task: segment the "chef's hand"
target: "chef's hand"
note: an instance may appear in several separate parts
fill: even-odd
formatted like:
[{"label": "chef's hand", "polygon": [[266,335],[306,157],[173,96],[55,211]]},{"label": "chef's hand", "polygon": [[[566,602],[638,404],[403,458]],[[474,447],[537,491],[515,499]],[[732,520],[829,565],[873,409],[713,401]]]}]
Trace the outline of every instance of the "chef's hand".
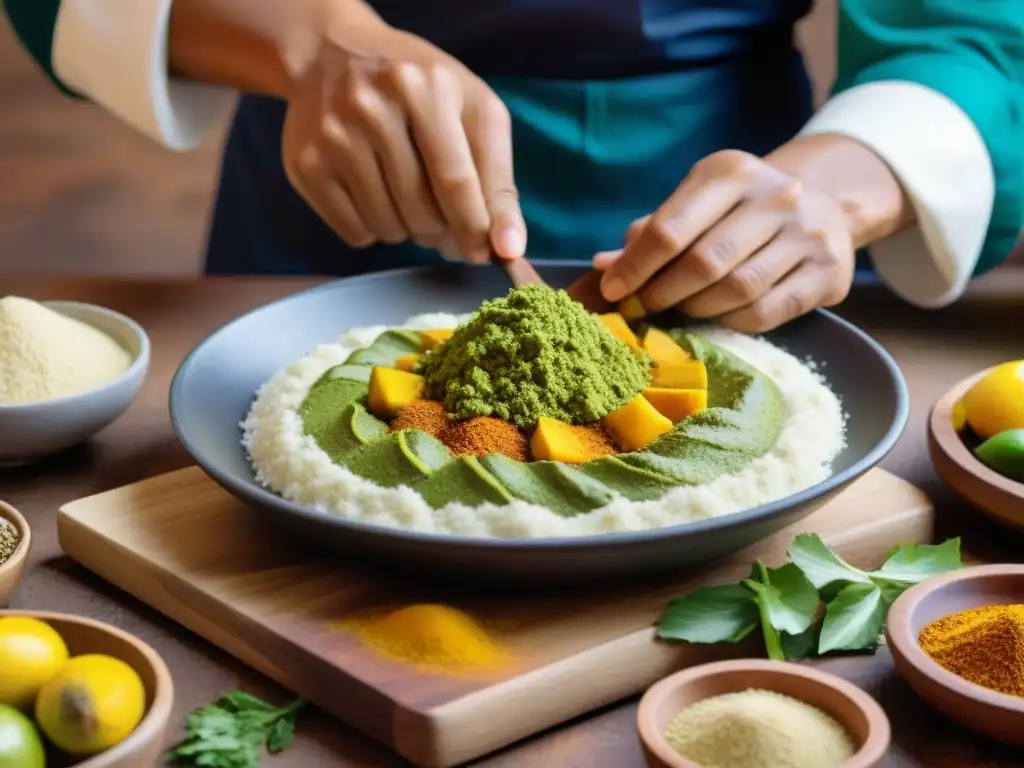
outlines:
[{"label": "chef's hand", "polygon": [[738,331],[755,332],[770,330],[818,307],[838,305],[849,293],[854,269],[854,240],[850,219],[837,199],[810,186],[756,156],[728,149],[711,155],[697,163],[668,200],[651,215],[636,221],[629,229],[623,250],[597,254],[593,266],[603,273],[600,290],[607,301],[614,302],[636,292],[646,310],[651,314],[674,307],[690,317],[714,319]]},{"label": "chef's hand", "polygon": [[510,116],[503,102],[489,87],[457,61],[422,39],[390,27],[368,10],[355,22],[345,9],[352,3],[336,3],[338,15],[324,31],[318,53],[302,74],[290,97],[283,137],[283,159],[288,178],[299,193],[348,245],[358,247],[411,240],[473,263],[486,263],[493,252],[508,259],[524,255],[526,231],[513,176]]}]

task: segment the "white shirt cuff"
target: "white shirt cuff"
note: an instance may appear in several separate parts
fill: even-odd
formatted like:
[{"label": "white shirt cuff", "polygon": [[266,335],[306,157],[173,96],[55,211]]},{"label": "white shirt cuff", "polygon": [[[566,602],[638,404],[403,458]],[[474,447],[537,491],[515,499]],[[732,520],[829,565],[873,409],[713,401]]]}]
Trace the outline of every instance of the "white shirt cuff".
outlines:
[{"label": "white shirt cuff", "polygon": [[55,25],[52,60],[54,72],[68,87],[104,107],[127,123],[170,149],[185,150],[199,145],[210,129],[224,117],[233,104],[234,94],[230,89],[170,78],[168,71],[168,33],[172,0],[63,0]]},{"label": "white shirt cuff", "polygon": [[801,131],[801,135],[840,134],[862,143],[887,163],[906,191],[917,213],[917,225],[871,245],[869,251],[879,277],[896,293],[914,305],[929,308],[945,306],[959,298],[971,278],[986,237],[995,196],[994,172],[986,146],[972,120],[948,97],[914,82],[888,81],[860,85],[831,98]]}]

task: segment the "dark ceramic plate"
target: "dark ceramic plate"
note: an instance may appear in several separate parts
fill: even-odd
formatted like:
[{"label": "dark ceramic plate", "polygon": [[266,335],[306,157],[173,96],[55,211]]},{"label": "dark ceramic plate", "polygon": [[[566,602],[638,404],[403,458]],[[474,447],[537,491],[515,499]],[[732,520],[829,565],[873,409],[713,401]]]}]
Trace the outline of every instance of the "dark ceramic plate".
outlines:
[{"label": "dark ceramic plate", "polygon": [[[828,312],[818,311],[769,335],[770,340],[800,357],[810,357],[824,364],[823,371],[849,414],[848,446],[835,462],[832,478],[784,499],[726,517],[656,530],[578,538],[495,540],[401,531],[338,519],[285,500],[258,485],[240,443],[239,422],[246,416],[257,388],[284,366],[304,355],[317,344],[334,342],[347,328],[378,324],[403,324],[410,315],[440,311],[458,313],[473,311],[483,301],[508,292],[508,278],[498,268],[473,268],[451,265],[374,274],[326,284],[258,308],[221,328],[199,345],[181,365],[171,386],[170,411],[176,434],[200,466],[230,493],[284,527],[340,554],[436,574],[447,573],[546,582],[584,580],[666,571],[731,553],[807,516],[884,457],[903,431],[909,411],[905,381],[891,357],[863,332]],[[542,275],[553,287],[566,287],[583,272],[580,266],[553,264],[539,267]]]}]

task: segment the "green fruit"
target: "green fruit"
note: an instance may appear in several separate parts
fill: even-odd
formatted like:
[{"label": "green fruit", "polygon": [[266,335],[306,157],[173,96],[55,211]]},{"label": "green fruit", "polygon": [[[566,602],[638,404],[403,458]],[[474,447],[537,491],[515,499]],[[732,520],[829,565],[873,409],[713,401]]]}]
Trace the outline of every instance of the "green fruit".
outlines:
[{"label": "green fruit", "polygon": [[1013,429],[1001,432],[991,437],[975,449],[976,456],[989,467],[1001,475],[1017,481],[1024,482],[1024,429]]},{"label": "green fruit", "polygon": [[45,768],[46,760],[42,741],[32,721],[18,710],[8,705],[0,704],[0,768]]}]

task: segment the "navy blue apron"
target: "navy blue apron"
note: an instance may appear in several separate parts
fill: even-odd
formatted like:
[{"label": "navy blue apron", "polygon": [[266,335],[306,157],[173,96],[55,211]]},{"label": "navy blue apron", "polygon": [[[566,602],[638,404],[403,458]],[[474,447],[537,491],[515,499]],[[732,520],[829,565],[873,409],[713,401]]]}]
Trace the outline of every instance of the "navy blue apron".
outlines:
[{"label": "navy blue apron", "polygon": [[[451,53],[489,82],[512,113],[515,170],[529,235],[528,255],[534,259],[575,259],[587,263],[597,251],[618,248],[631,220],[651,212],[668,196],[696,161],[718,149],[735,148],[763,155],[792,137],[811,115],[811,85],[793,37],[793,24],[809,10],[809,0],[501,0],[489,4],[460,0],[378,0],[373,5],[388,23],[420,35]],[[282,166],[280,143],[286,105],[272,98],[243,97],[227,142],[208,245],[206,268],[210,274],[326,274],[343,276],[440,261],[440,255],[410,244],[349,249],[290,187]]]}]

